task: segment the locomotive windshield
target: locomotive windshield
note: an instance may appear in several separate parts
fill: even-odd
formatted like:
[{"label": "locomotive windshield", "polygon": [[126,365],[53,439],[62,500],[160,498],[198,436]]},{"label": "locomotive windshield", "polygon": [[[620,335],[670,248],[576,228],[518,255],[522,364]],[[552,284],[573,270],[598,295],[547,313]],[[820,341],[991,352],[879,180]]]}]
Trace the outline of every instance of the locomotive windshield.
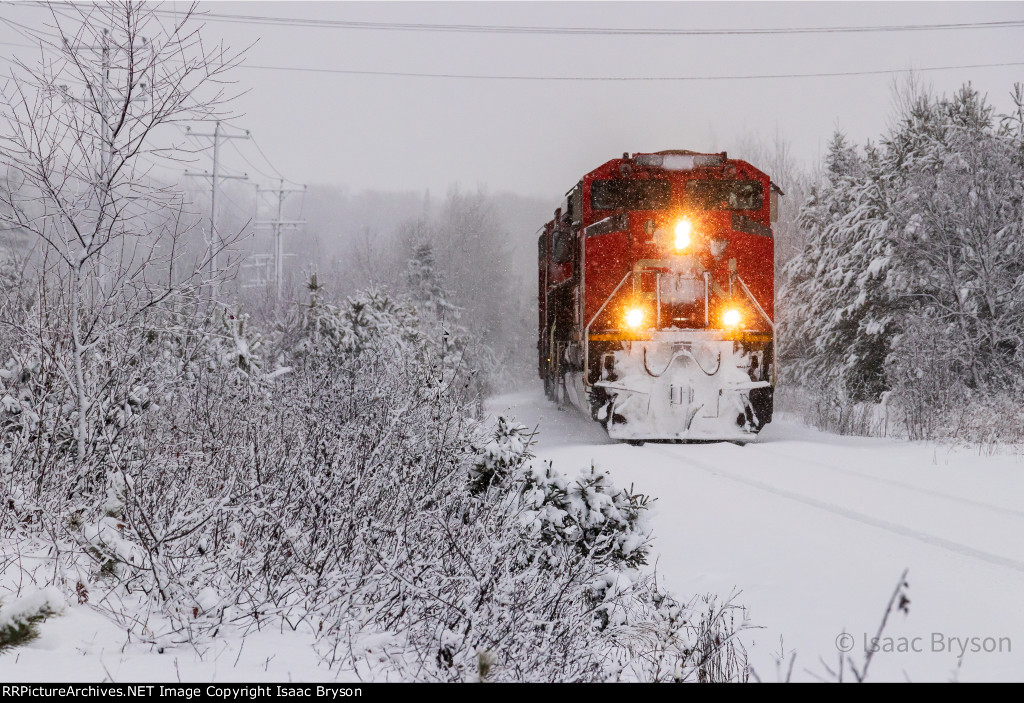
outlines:
[{"label": "locomotive windshield", "polygon": [[764,198],[762,182],[752,180],[742,181],[720,180],[691,180],[686,183],[686,204],[689,208],[705,210],[756,210],[762,207]]},{"label": "locomotive windshield", "polygon": [[617,179],[613,180],[596,180],[591,183],[590,197],[592,209],[599,210],[627,209],[634,210],[657,210],[669,208],[671,199],[671,188],[670,181],[662,179],[654,180],[638,180]]}]

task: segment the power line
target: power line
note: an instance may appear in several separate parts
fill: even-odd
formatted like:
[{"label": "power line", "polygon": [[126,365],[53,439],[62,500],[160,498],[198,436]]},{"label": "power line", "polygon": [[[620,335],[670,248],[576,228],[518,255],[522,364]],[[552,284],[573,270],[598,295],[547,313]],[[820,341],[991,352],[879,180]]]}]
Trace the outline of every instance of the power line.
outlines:
[{"label": "power line", "polygon": [[[249,160],[238,146],[238,145],[232,142],[231,145],[239,156],[243,159],[247,165],[260,175],[269,180],[274,180],[281,177],[279,173],[276,177],[267,173],[258,167]],[[271,164],[271,169],[276,171]]]},{"label": "power line", "polygon": [[[810,78],[866,76],[871,75],[888,75],[901,73],[1012,67],[1024,66],[1024,62],[1003,62],[1001,63],[971,64],[860,71],[729,75],[683,76],[545,76],[436,73],[364,70],[308,67],[241,64],[238,68],[249,69],[344,75],[448,79],[559,82],[668,82],[793,79]],[[256,142],[253,143],[274,172],[278,173]],[[18,63],[9,57],[0,56],[0,60],[13,64]]]},{"label": "power line", "polygon": [[[252,144],[255,148],[274,175],[268,174],[255,165],[244,153],[238,145],[232,142],[231,145],[242,159],[255,171],[264,177],[271,180],[281,180],[291,185],[306,187],[305,185],[287,178],[279,171],[260,146],[258,141],[255,136],[248,132],[248,130],[244,130],[249,135],[247,142]],[[244,129],[226,120],[223,124],[240,130]]]},{"label": "power line", "polygon": [[[255,136],[250,134],[249,142],[254,146],[266,164],[275,176],[272,177],[262,171],[251,162],[241,151],[237,145],[233,145],[245,162],[262,175],[273,180],[274,178],[282,180],[291,185],[306,187],[306,185],[286,178],[276,167],[271,160],[262,149],[258,141]],[[241,129],[229,122],[225,122],[230,126]]]},{"label": "power line", "polygon": [[[253,162],[233,140],[228,142],[242,160],[255,172],[269,180],[281,180],[292,185],[299,185],[305,189],[305,185],[285,178],[269,159],[260,147],[254,135],[229,121],[222,121],[222,124],[246,133],[246,142],[252,144],[260,154],[274,175],[269,174],[257,166]],[[198,146],[198,140],[194,134],[179,125],[179,128],[186,137],[192,139],[194,144]],[[233,175],[228,168],[221,166],[221,170],[229,175]]]},{"label": "power line", "polygon": [[[276,218],[265,220],[254,220],[250,221],[254,230],[262,226],[269,226],[273,228],[273,254],[269,259],[273,264],[276,295],[280,300],[284,278],[284,260],[283,237],[285,231],[303,225],[301,204],[299,220],[285,220],[283,216],[285,196],[290,193],[297,192],[306,193],[305,185],[301,188],[285,188],[286,180],[269,160],[261,148],[257,148],[272,171],[280,175],[278,187],[268,191],[257,186],[256,193],[256,213],[258,217],[260,197],[262,193],[271,192],[277,196]],[[273,178],[254,164],[238,146],[231,139],[231,135],[220,134],[221,125],[245,132],[243,138],[255,145],[255,141],[248,130],[243,130],[230,122],[218,122],[214,134],[214,183],[216,183],[218,168],[217,138],[227,138],[238,155],[258,173],[269,179]],[[226,192],[219,192],[214,184],[211,194],[211,224],[216,218],[216,209],[215,198],[223,197],[239,210],[244,209]],[[265,267],[260,255],[256,255],[250,263],[258,271]],[[185,134],[191,137],[210,135],[196,135],[187,130]],[[240,177],[229,175],[219,175],[223,178]],[[256,285],[263,285],[268,281],[257,281]],[[220,164],[222,174],[226,169]],[[237,139],[243,135],[233,135]]]},{"label": "power line", "polygon": [[[302,218],[291,220],[284,220],[284,204],[286,196],[291,193],[299,192],[305,195],[305,188],[285,188],[283,178],[277,188],[262,192],[274,193],[277,197],[277,210],[275,218],[267,220],[256,220],[254,227],[267,226],[272,227],[274,243],[274,252],[273,257],[276,295],[279,300],[283,289],[284,272],[284,260],[283,235],[286,229],[292,232],[306,223]],[[257,201],[261,192],[257,190]]]},{"label": "power line", "polygon": [[279,178],[292,185],[304,185],[286,178],[275,167],[260,146],[257,140],[253,139],[252,143],[264,160],[275,174],[277,174]]},{"label": "power line", "polygon": [[[637,28],[581,26],[503,25],[452,23],[426,23],[319,19],[207,12],[194,13],[193,18],[204,21],[296,27],[300,28],[472,33],[617,36],[707,36],[877,33],[1001,29],[1024,27],[1024,18],[978,22],[916,23],[910,24],[797,27],[710,28],[675,28],[657,27]],[[184,13],[163,9],[152,9],[153,14],[180,17]],[[52,3],[38,0],[31,5],[54,10]],[[21,3],[2,3],[16,6]]]},{"label": "power line", "polygon": [[[394,31],[459,32],[471,33],[622,36],[642,35],[685,36],[766,35],[895,32],[937,31],[983,29],[1015,28],[1024,26],[1024,19],[980,22],[847,26],[751,28],[720,28],[698,29],[656,28],[563,27],[504,25],[443,24],[333,20],[201,12],[195,15],[196,19],[220,22],[312,28]],[[175,15],[171,10],[154,10],[156,14]]]},{"label": "power line", "polygon": [[[665,82],[753,80],[763,80],[884,75],[911,72],[919,72],[1024,66],[1024,62],[1004,62],[1000,63],[938,66],[907,69],[735,75],[681,76],[558,76],[502,75],[389,71],[247,64],[243,63],[239,67],[248,69],[345,75],[474,80],[578,82]],[[879,26],[713,30],[557,28],[508,27],[496,25],[437,25],[397,23],[365,23],[334,20],[310,20],[274,17],[204,13],[194,17],[230,21],[265,23],[298,23],[297,26],[340,26],[358,28],[402,29],[419,27],[433,31],[439,28],[463,28],[456,31],[482,31],[494,29],[524,30],[531,29],[543,29],[547,33],[565,32],[574,33],[611,33],[615,34],[648,33],[672,35],[681,34],[766,34],[887,31],[913,31],[1024,26],[1024,20],[1011,20],[995,22],[934,24],[930,25],[883,25]],[[282,177],[254,140],[254,145],[275,174]],[[159,14],[177,14],[167,10],[153,10]],[[28,28],[1,17],[0,21]],[[10,63],[15,63],[6,57],[0,58]]]},{"label": "power line", "polygon": [[240,68],[328,74],[398,77],[450,79],[518,81],[638,82],[683,81],[788,79],[895,74],[899,73],[1024,66],[1024,62],[1006,62],[1000,63],[940,66],[914,68],[802,73],[693,76],[556,76],[500,75],[381,71],[327,68],[241,64]]},{"label": "power line", "polygon": [[[229,145],[233,147],[246,162],[264,177],[272,179],[275,178],[260,171],[247,159],[233,140],[241,138],[251,142],[252,138],[251,134],[246,134],[235,136],[225,134],[221,137],[227,140]],[[192,140],[195,151],[190,153],[205,153],[209,148],[199,143],[199,137],[208,135],[201,135],[191,132],[191,128],[186,128],[180,125],[176,125],[185,137]],[[227,177],[243,179],[249,174],[232,169],[221,164],[218,169]],[[226,121],[220,120],[222,125],[229,126],[236,129],[244,133],[249,131],[238,127]]]},{"label": "power line", "polygon": [[[283,176],[276,168],[267,156],[263,151],[256,140],[253,140],[253,144],[256,149],[261,156],[275,174],[280,178],[284,178]],[[291,184],[295,185],[294,182],[289,181]]]}]

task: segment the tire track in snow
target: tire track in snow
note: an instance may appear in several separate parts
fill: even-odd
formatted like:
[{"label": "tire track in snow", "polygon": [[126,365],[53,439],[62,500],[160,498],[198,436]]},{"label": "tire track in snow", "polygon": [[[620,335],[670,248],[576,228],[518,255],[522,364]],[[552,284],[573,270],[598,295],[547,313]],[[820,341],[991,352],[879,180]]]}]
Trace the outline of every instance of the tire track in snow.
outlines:
[{"label": "tire track in snow", "polygon": [[1024,512],[942,492],[887,478],[862,473],[858,471],[816,460],[794,456],[787,453],[772,450],[763,445],[754,444],[760,451],[774,456],[788,459],[797,463],[826,469],[833,472],[904,489],[916,493],[935,497],[1017,518],[1024,518]]},{"label": "tire track in snow", "polygon": [[1024,562],[994,554],[894,523],[876,518],[830,503],[784,489],[780,489],[759,481],[735,475],[699,461],[655,447],[650,448],[683,463],[702,470],[712,475],[745,485],[879,529],[963,556],[968,557],[1024,573]]}]

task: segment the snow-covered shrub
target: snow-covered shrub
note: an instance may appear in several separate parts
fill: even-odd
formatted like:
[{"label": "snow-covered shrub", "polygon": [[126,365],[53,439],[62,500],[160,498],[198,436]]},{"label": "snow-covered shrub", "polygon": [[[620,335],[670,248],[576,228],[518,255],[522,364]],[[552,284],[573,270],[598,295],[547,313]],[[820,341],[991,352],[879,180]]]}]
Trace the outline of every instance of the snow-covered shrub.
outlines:
[{"label": "snow-covered shrub", "polygon": [[258,336],[253,336],[249,327],[249,316],[235,311],[224,309],[220,314],[223,333],[219,336],[220,348],[218,358],[210,360],[223,367],[234,369],[249,376],[254,376],[260,372],[260,360],[257,353],[262,343]]},{"label": "snow-covered shrub", "polygon": [[[93,600],[116,618],[133,618],[122,611],[121,595],[157,593],[152,603],[170,613],[190,614],[195,607],[192,571],[208,572],[210,565],[185,561],[174,549],[183,525],[198,525],[209,519],[209,505],[230,495],[233,479],[222,473],[213,477],[215,490],[205,480],[206,454],[217,457],[217,415],[243,396],[258,396],[258,339],[245,330],[244,319],[230,313],[206,315],[156,309],[133,325],[116,326],[83,354],[82,379],[90,400],[85,423],[80,423],[72,385],[68,344],[37,310],[21,327],[35,332],[23,336],[0,375],[0,533],[7,539],[48,539],[57,542],[65,580],[114,592],[115,598]],[[171,604],[179,592],[188,603]],[[87,433],[81,446],[77,440],[82,426]]]},{"label": "snow-covered shrub", "polygon": [[698,662],[693,644],[702,634],[719,643],[716,662],[730,658],[735,666],[722,666],[717,680],[743,678],[742,653],[725,624],[726,607],[714,622],[707,622],[657,589],[653,577],[635,568],[646,560],[649,533],[643,528],[644,499],[615,490],[603,473],[583,471],[578,479],[565,479],[550,465],[534,466],[525,427],[500,417],[489,439],[479,443],[468,484],[450,484],[436,506],[450,503],[446,518],[413,523],[433,538],[424,540],[421,559],[396,562],[410,571],[394,588],[412,580],[438,599],[434,602],[402,601],[416,622],[424,604],[438,610],[447,623],[443,631],[412,629],[405,637],[405,666],[443,680],[477,680],[481,675],[479,661],[486,660],[489,680],[699,680],[709,661]]},{"label": "snow-covered shrub", "polygon": [[470,490],[475,493],[485,492],[489,487],[505,484],[512,480],[514,474],[532,455],[529,449],[532,437],[527,428],[502,415],[497,420],[497,426],[493,435],[482,448],[479,453],[479,458],[470,471]]},{"label": "snow-covered shrub", "polygon": [[12,599],[8,602],[0,601],[0,653],[9,648],[15,647],[30,641],[39,635],[35,627],[47,618],[64,612],[65,604],[64,596],[56,589],[51,587],[39,590],[22,597]]},{"label": "snow-covered shrub", "polygon": [[530,537],[546,545],[541,554],[568,547],[597,562],[612,562],[637,568],[646,563],[649,530],[644,519],[647,497],[614,488],[607,472],[598,472],[594,467],[581,471],[575,479],[564,476],[548,462],[538,465],[530,461],[533,436],[526,427],[503,415],[498,418],[492,437],[478,451],[478,458],[470,470],[470,491],[478,495],[491,489],[515,494],[522,511],[520,520]]},{"label": "snow-covered shrub", "polygon": [[[437,332],[444,326],[380,291],[360,294],[338,304],[327,303],[317,288],[278,335],[254,329],[241,314],[153,314],[130,333],[99,346],[88,370],[105,410],[92,415],[85,457],[62,434],[76,431],[54,398],[65,379],[58,373],[28,385],[28,405],[43,418],[35,426],[10,424],[0,448],[0,539],[61,546],[51,571],[54,584],[75,591],[80,603],[98,609],[139,640],[162,648],[208,642],[222,632],[283,624],[313,633],[326,664],[380,678],[430,680],[580,680],[700,678],[691,659],[700,619],[669,608],[642,567],[647,553],[644,499],[614,488],[606,475],[589,468],[573,479],[531,462],[529,432],[509,418],[492,428],[481,422],[473,370]],[[725,653],[735,647],[723,620],[708,625]],[[742,678],[742,666],[722,676]],[[19,370],[4,383],[27,378]]]},{"label": "snow-covered shrub", "polygon": [[546,545],[545,555],[550,555],[552,550],[568,547],[599,563],[610,563],[635,568],[646,563],[650,532],[644,516],[647,497],[614,488],[608,474],[591,469],[581,471],[574,480],[564,476],[552,467],[549,462],[539,466],[534,466],[525,474],[522,487],[524,511],[522,519],[531,535]]},{"label": "snow-covered shrub", "polygon": [[881,403],[854,401],[847,397],[836,384],[823,381],[810,380],[803,384],[784,384],[776,389],[776,404],[780,409],[798,416],[810,425],[824,431],[850,435],[869,436],[889,436],[891,424],[895,421],[891,415],[884,395]]}]

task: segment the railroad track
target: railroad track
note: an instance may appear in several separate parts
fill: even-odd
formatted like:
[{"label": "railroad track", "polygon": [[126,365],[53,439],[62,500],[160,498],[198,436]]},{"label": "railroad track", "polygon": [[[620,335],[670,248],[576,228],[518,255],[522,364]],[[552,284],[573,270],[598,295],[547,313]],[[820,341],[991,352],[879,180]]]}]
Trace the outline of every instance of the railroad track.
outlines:
[{"label": "railroad track", "polygon": [[950,494],[945,492],[926,488],[900,481],[872,475],[826,462],[808,459],[772,449],[767,444],[757,444],[758,451],[774,456],[787,459],[795,464],[801,464],[810,467],[814,470],[823,469],[871,482],[899,488],[923,495],[939,498],[963,505],[979,508],[1012,517],[1024,519],[1024,511],[1005,507]]},{"label": "railroad track", "polygon": [[[1024,573],[1024,561],[985,551],[903,525],[871,516],[845,507],[790,490],[777,487],[748,476],[744,476],[690,457],[664,447],[648,444],[647,448],[672,458],[680,463],[720,478],[734,482],[850,520],[905,538],[917,541],[948,552]],[[967,499],[957,501],[992,510],[996,507]],[[942,498],[949,499],[954,497],[937,491]],[[1024,517],[1016,511],[1010,511],[1014,517]],[[808,460],[799,459],[804,463]]]}]

